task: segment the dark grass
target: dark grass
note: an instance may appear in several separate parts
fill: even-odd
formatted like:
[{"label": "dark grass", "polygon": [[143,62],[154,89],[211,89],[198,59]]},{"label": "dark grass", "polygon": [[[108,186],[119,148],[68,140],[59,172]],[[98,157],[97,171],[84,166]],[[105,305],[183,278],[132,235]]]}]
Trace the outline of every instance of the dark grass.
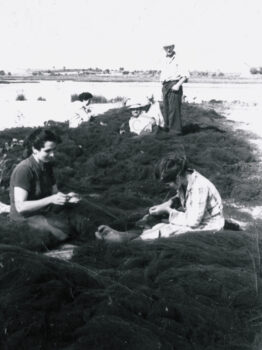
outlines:
[{"label": "dark grass", "polygon": [[[101,221],[120,229],[132,228],[136,220],[146,213],[149,206],[159,203],[171,194],[153,178],[154,165],[162,155],[184,145],[191,165],[213,181],[225,200],[238,202],[248,206],[261,203],[261,183],[259,162],[243,133],[233,132],[228,122],[215,111],[188,104],[183,104],[184,136],[177,137],[172,133],[161,132],[141,138],[130,134],[119,135],[119,127],[130,117],[126,109],[113,110],[75,129],[68,129],[67,124],[52,124],[52,128],[61,135],[63,142],[58,148],[56,173],[59,187],[63,190],[74,190],[80,192],[84,198],[92,202],[88,235],[76,238],[73,242],[80,244],[70,263],[43,256],[41,252],[54,247],[56,242],[12,224],[6,215],[0,216],[0,335],[0,349],[57,349],[61,350],[100,349],[134,349],[253,350],[261,350],[261,312],[262,308],[261,289],[261,222],[226,206],[226,214],[251,223],[249,230],[236,232],[227,230],[214,234],[193,233],[149,243],[139,242],[107,245],[94,239],[94,231]],[[22,147],[9,150],[8,158],[10,165],[4,172],[1,199],[7,201],[7,185],[12,167],[22,156]],[[0,135],[5,141],[10,137],[24,138],[29,130],[18,129],[1,131]]]},{"label": "dark grass", "polygon": [[1,346],[13,349],[108,349],[260,349],[256,344],[261,327],[260,320],[262,304],[259,292],[261,288],[261,279],[259,275],[259,257],[256,238],[244,233],[228,231],[214,235],[197,233],[193,236],[186,235],[173,239],[157,241],[146,245],[140,242],[123,245],[105,245],[96,241],[88,243],[75,255],[73,262],[67,263],[11,246],[0,245],[1,261],[1,288],[0,292],[1,308]]},{"label": "dark grass", "polygon": [[36,99],[39,101],[46,101],[46,98],[45,98],[41,96]]}]

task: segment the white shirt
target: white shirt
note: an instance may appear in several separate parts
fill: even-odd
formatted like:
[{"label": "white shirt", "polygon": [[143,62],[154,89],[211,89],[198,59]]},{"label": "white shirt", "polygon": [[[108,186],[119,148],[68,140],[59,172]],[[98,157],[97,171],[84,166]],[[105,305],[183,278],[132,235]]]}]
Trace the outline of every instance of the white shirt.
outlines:
[{"label": "white shirt", "polygon": [[223,209],[222,200],[219,193],[213,184],[205,177],[196,171],[194,171],[190,176],[190,177],[185,195],[181,190],[179,193],[179,197],[183,206],[185,211],[181,212],[174,209],[171,212],[169,218],[169,223],[181,226],[187,226],[193,228],[205,228],[211,223],[218,222],[219,225],[223,220]]},{"label": "white shirt", "polygon": [[157,102],[152,103],[149,110],[146,114],[147,116],[152,118],[155,119],[156,125],[162,127],[164,127],[164,120],[160,107],[159,101],[155,101]]},{"label": "white shirt", "polygon": [[179,191],[179,197],[185,212],[174,210],[176,209],[171,210],[169,217],[169,223],[160,223],[147,230],[143,231],[140,238],[144,240],[150,240],[162,237],[168,237],[188,232],[199,231],[211,231],[215,232],[223,229],[225,221],[223,214],[223,207],[220,195],[214,185],[206,178],[194,170],[190,177],[186,192]]},{"label": "white shirt", "polygon": [[130,132],[137,133],[135,134],[139,135],[143,132],[152,132],[152,128],[154,124],[155,126],[155,119],[152,118],[147,116],[146,113],[142,113],[139,117],[131,117],[129,121],[129,124]]},{"label": "white shirt", "polygon": [[160,81],[162,82],[166,82],[174,80],[178,80],[183,77],[189,78],[189,71],[186,69],[178,58],[176,54],[175,54],[171,57],[165,57],[162,62],[161,66],[161,70]]},{"label": "white shirt", "polygon": [[143,112],[138,116],[140,117],[131,117],[129,121],[130,132],[133,132],[139,135],[141,132],[145,131],[152,132],[152,129],[154,125],[156,125],[162,127],[164,126],[164,119],[161,111],[159,101],[152,103],[148,111],[149,112]]},{"label": "white shirt", "polygon": [[71,118],[69,118],[69,127],[72,128],[78,127],[82,122],[88,122],[90,119],[92,115],[91,109],[88,107],[87,109],[84,105],[83,107],[83,102],[74,101],[73,104],[76,109],[74,111]]}]

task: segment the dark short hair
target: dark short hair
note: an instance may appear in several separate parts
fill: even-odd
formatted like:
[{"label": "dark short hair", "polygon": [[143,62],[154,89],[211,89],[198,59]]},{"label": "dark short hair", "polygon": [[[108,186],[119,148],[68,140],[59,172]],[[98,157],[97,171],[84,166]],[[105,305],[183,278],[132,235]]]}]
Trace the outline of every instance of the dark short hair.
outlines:
[{"label": "dark short hair", "polygon": [[45,142],[49,141],[51,142],[60,143],[61,141],[60,137],[54,133],[49,129],[43,128],[38,128],[32,132],[28,137],[25,144],[28,150],[33,148],[31,147],[33,147],[38,150],[39,150],[44,147]]},{"label": "dark short hair", "polygon": [[186,171],[188,168],[186,156],[184,153],[178,152],[171,152],[173,153],[169,153],[160,160],[157,164],[155,168],[155,177],[162,182],[170,182],[175,181],[178,175],[183,175]]},{"label": "dark short hair", "polygon": [[78,95],[79,102],[80,101],[82,102],[90,99],[94,96],[90,93],[88,92],[84,92]]}]

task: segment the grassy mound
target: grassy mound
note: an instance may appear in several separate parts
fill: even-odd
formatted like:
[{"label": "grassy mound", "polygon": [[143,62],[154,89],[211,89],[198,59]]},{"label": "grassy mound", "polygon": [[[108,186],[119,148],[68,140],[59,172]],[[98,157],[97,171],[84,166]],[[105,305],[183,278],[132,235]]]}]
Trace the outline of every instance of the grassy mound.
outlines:
[{"label": "grassy mound", "polygon": [[[146,213],[149,207],[162,201],[170,195],[165,187],[159,184],[154,178],[154,167],[156,163],[164,154],[182,146],[185,148],[190,164],[213,182],[221,193],[223,199],[232,199],[236,202],[255,204],[261,202],[262,192],[262,184],[259,176],[258,162],[251,147],[247,142],[243,133],[232,133],[229,123],[212,109],[208,109],[189,104],[183,104],[184,136],[177,137],[171,132],[167,133],[162,131],[155,135],[150,135],[139,137],[129,134],[119,135],[119,129],[121,124],[128,121],[130,114],[126,109],[111,110],[102,116],[97,117],[75,129],[69,129],[68,124],[49,121],[47,125],[61,136],[63,142],[58,146],[56,175],[59,188],[64,191],[75,191],[81,193],[85,199],[95,204],[91,209],[93,213],[88,229],[90,234],[86,237],[78,237],[82,242],[88,240],[92,237],[97,225],[103,223],[112,225],[116,228],[124,230],[131,228],[136,220]],[[22,159],[23,153],[22,146],[17,145],[8,151],[8,156],[2,167],[2,184],[5,188],[0,195],[3,201],[8,202],[8,187],[10,175],[14,165]],[[2,131],[0,135],[5,142],[15,137],[20,140],[27,136],[30,129],[18,128]],[[103,211],[114,215],[104,215]],[[102,206],[102,210],[95,210]]]},{"label": "grassy mound", "polygon": [[181,236],[177,239],[161,240],[146,245],[142,243],[135,242],[125,245],[105,245],[95,241],[82,247],[75,256],[72,262],[65,262],[14,247],[1,245],[0,250],[1,262],[0,289],[1,310],[0,343],[2,348],[15,349],[94,349],[214,349],[260,349],[261,343],[257,335],[261,329],[261,311],[262,303],[260,291],[262,282],[259,272],[261,240],[243,233],[229,232],[206,235],[199,233]]},{"label": "grassy mound", "polygon": [[[183,104],[184,136],[175,136],[172,132],[138,137],[131,134],[119,135],[120,124],[128,121],[129,113],[123,109],[110,111],[75,129],[69,129],[67,124],[50,123],[51,128],[60,134],[62,141],[58,148],[56,173],[59,189],[80,192],[86,200],[91,202],[88,235],[76,238],[74,242],[79,244],[71,262],[65,262],[37,253],[53,246],[54,242],[24,228],[14,226],[5,215],[0,215],[0,321],[0,349],[56,349],[63,350],[102,349],[148,349],[237,350],[244,349],[261,350],[261,311],[262,307],[261,290],[262,285],[260,259],[261,244],[260,221],[256,222],[248,232],[225,231],[214,234],[193,233],[149,243],[135,242],[107,245],[94,239],[94,231],[99,223],[105,223],[119,229],[129,229],[147,211],[148,207],[164,200],[171,194],[153,178],[154,164],[165,154],[183,145],[187,153],[190,164],[213,182],[219,190],[223,198],[249,205],[261,202],[262,190],[258,160],[242,132],[232,132],[230,125],[223,117],[212,110],[189,104]],[[22,157],[23,150],[20,145],[9,150],[7,160],[2,171],[2,189],[0,195],[2,201],[8,202],[8,181],[13,167]],[[24,139],[29,131],[22,128],[2,131],[0,135],[5,142],[11,138]]]}]

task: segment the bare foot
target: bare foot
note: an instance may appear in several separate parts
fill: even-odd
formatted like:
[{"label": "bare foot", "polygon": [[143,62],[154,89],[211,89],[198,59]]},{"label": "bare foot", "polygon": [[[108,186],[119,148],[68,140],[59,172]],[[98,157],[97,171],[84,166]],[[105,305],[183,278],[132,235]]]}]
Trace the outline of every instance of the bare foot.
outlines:
[{"label": "bare foot", "polygon": [[114,242],[122,242],[126,240],[127,239],[126,234],[125,232],[121,232],[113,229],[108,226],[104,225],[102,225],[98,227],[98,229],[95,233],[96,238],[103,240]]},{"label": "bare foot", "polygon": [[117,242],[119,243],[129,241],[135,239],[140,239],[139,237],[141,233],[129,231],[125,232],[115,230],[110,227],[105,225],[101,225],[95,233],[96,238],[110,242]]}]

